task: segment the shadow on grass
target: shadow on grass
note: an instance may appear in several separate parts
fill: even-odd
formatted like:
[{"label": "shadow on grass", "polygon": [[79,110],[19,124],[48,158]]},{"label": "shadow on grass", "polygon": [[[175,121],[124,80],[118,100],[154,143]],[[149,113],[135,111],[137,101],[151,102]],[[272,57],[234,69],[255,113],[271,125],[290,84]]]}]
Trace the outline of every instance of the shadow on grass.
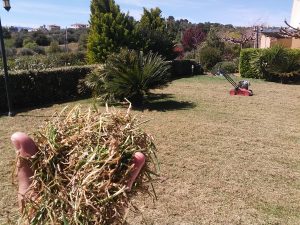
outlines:
[{"label": "shadow on grass", "polygon": [[174,95],[170,94],[150,94],[147,99],[147,103],[146,101],[140,108],[137,108],[137,110],[142,110],[159,111],[163,112],[167,111],[180,110],[185,110],[196,107],[196,104],[192,102],[186,101],[178,101],[174,99]]},{"label": "shadow on grass", "polygon": [[[177,110],[185,110],[195,108],[196,104],[192,102],[186,101],[181,101],[175,100],[174,94],[154,94],[152,93],[148,95],[147,100],[142,106],[137,106],[133,108],[141,111],[145,110],[154,111],[161,111],[161,112]],[[57,101],[49,104],[43,104],[33,107],[18,109],[13,111],[14,115],[17,115],[23,117],[37,117],[35,118],[42,117],[48,118],[54,115],[41,115],[37,113],[36,114],[28,113],[27,112],[38,109],[43,108],[48,108],[52,107],[57,104],[70,104],[77,101],[82,101],[89,102],[95,104],[94,100],[91,98],[77,98],[73,99],[65,100],[61,101]],[[0,117],[7,116],[8,112],[0,112]],[[124,107],[124,105],[120,104],[112,104],[116,106]],[[127,108],[127,103],[126,106]]]},{"label": "shadow on grass", "polygon": [[[44,115],[32,114],[28,114],[27,112],[38,109],[47,108],[53,107],[54,105],[61,104],[70,104],[74,102],[81,101],[92,101],[92,98],[88,97],[80,97],[78,98],[72,98],[59,101],[53,101],[52,103],[44,104],[40,104],[36,106],[32,106],[24,108],[14,109],[13,107],[13,116],[30,117],[37,117],[35,118],[42,117],[48,118],[54,115]],[[4,116],[3,117],[8,115],[8,112],[2,112],[4,111],[0,112],[0,117]],[[25,113],[27,114],[22,114]]]}]

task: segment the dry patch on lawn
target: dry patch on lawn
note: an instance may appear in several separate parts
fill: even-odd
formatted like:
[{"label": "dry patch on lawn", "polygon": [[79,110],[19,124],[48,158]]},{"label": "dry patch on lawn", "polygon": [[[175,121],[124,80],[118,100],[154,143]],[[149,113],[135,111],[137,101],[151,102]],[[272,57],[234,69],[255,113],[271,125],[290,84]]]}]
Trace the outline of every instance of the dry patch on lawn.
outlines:
[{"label": "dry patch on lawn", "polygon": [[[154,202],[149,198],[142,196],[138,197],[135,203],[141,210],[138,214],[131,212],[129,216],[129,224],[180,224],[184,225],[201,224],[300,224],[300,86],[294,85],[284,85],[253,80],[252,87],[255,95],[251,97],[229,96],[230,84],[221,78],[199,77],[176,80],[168,88],[154,91],[160,97],[148,105],[149,109],[135,112],[141,116],[151,120],[144,128],[155,137],[161,164],[161,179],[155,184],[158,200]],[[9,143],[9,137],[16,130],[30,132],[48,116],[64,106],[58,105],[53,107],[26,112],[13,118],[0,117],[0,163],[1,167],[0,174],[0,225],[5,221],[5,211],[11,211],[14,216],[17,211],[15,189],[11,184],[11,173],[14,153]]]}]

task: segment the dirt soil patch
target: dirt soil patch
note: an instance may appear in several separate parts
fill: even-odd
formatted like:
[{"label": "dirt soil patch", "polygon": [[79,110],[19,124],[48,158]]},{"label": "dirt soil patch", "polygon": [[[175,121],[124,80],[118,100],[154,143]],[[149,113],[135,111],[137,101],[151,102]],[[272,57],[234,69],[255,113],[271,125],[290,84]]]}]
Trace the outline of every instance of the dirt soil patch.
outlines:
[{"label": "dirt soil patch", "polygon": [[[155,184],[158,200],[154,202],[148,196],[138,196],[134,203],[139,208],[140,213],[129,212],[128,224],[170,224],[183,225],[218,224],[300,224],[300,85],[285,85],[254,80],[250,82],[255,95],[251,97],[229,96],[230,84],[222,78],[215,77],[199,76],[175,81],[167,88],[155,91],[152,100],[144,111],[134,111],[138,115],[151,120],[145,125],[145,129],[155,137],[161,164],[161,177]],[[0,224],[5,224],[7,211],[13,219],[17,214],[16,188],[11,184],[11,177],[15,155],[9,140],[11,134],[16,131],[31,132],[55,111],[64,108],[64,104],[51,107],[24,112],[12,118],[0,117]]]}]

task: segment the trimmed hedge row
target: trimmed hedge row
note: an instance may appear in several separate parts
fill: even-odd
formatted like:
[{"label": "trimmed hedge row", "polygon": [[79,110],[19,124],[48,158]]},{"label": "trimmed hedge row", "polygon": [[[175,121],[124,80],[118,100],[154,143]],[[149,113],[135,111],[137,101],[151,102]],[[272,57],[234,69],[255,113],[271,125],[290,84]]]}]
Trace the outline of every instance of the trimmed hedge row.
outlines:
[{"label": "trimmed hedge row", "polygon": [[242,49],[240,56],[240,66],[239,64],[240,73],[242,77],[264,79],[270,81],[285,83],[297,82],[300,81],[300,49],[288,49],[281,46],[275,46],[267,49]]},{"label": "trimmed hedge row", "polygon": [[[19,56],[15,58],[8,58],[8,64],[9,70],[15,71],[22,70],[38,70],[51,69],[59,67],[70,66],[81,66],[86,64],[85,59],[85,53],[83,52],[77,52],[75,53],[70,52],[66,53],[61,53],[45,55],[22,56]],[[0,69],[3,70],[3,64],[1,59],[0,62]]]},{"label": "trimmed hedge row", "polygon": [[200,75],[204,74],[204,71],[200,64],[192,60],[174,60],[170,62],[171,64],[171,78],[172,80],[195,75]]},{"label": "trimmed hedge row", "polygon": [[[89,91],[83,92],[79,92],[79,85],[81,84],[81,80],[97,66],[92,65],[88,66],[82,66],[64,67],[39,71],[9,71],[9,81],[12,105],[13,109],[17,109],[29,107],[61,101],[83,97],[90,94]],[[7,111],[7,103],[5,86],[3,73],[0,77],[0,111],[3,112]]]},{"label": "trimmed hedge row", "polygon": [[[11,103],[14,110],[48,104],[56,102],[69,100],[89,96],[91,95],[90,90],[80,91],[80,86],[84,88],[83,80],[87,74],[97,67],[96,65],[90,65],[88,66],[80,66],[62,67],[50,69],[38,70],[31,70],[9,71],[9,79]],[[171,62],[171,80],[190,76],[203,74],[204,71],[200,65],[194,61],[188,60],[175,60]],[[0,112],[4,112],[8,111],[4,78],[3,74],[0,74]],[[194,67],[192,72],[192,66]]]}]

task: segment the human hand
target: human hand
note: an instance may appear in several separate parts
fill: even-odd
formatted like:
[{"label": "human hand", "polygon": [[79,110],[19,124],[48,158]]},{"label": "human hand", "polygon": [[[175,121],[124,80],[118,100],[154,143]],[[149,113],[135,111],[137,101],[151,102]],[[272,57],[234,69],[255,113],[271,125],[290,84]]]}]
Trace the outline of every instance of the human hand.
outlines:
[{"label": "human hand", "polygon": [[[33,174],[33,172],[28,161],[24,160],[19,160],[17,166],[17,176],[19,189],[18,190],[18,196],[19,204],[21,211],[24,207],[24,196],[28,190],[31,182],[30,178]],[[11,136],[11,140],[17,152],[17,154],[23,158],[27,158],[33,156],[38,150],[33,140],[24,133],[20,132],[16,132]],[[127,190],[130,191],[134,182],[136,179],[142,168],[145,163],[145,158],[144,154],[140,152],[136,152],[133,157],[133,163],[134,165],[132,173],[128,181],[127,186]]]}]

